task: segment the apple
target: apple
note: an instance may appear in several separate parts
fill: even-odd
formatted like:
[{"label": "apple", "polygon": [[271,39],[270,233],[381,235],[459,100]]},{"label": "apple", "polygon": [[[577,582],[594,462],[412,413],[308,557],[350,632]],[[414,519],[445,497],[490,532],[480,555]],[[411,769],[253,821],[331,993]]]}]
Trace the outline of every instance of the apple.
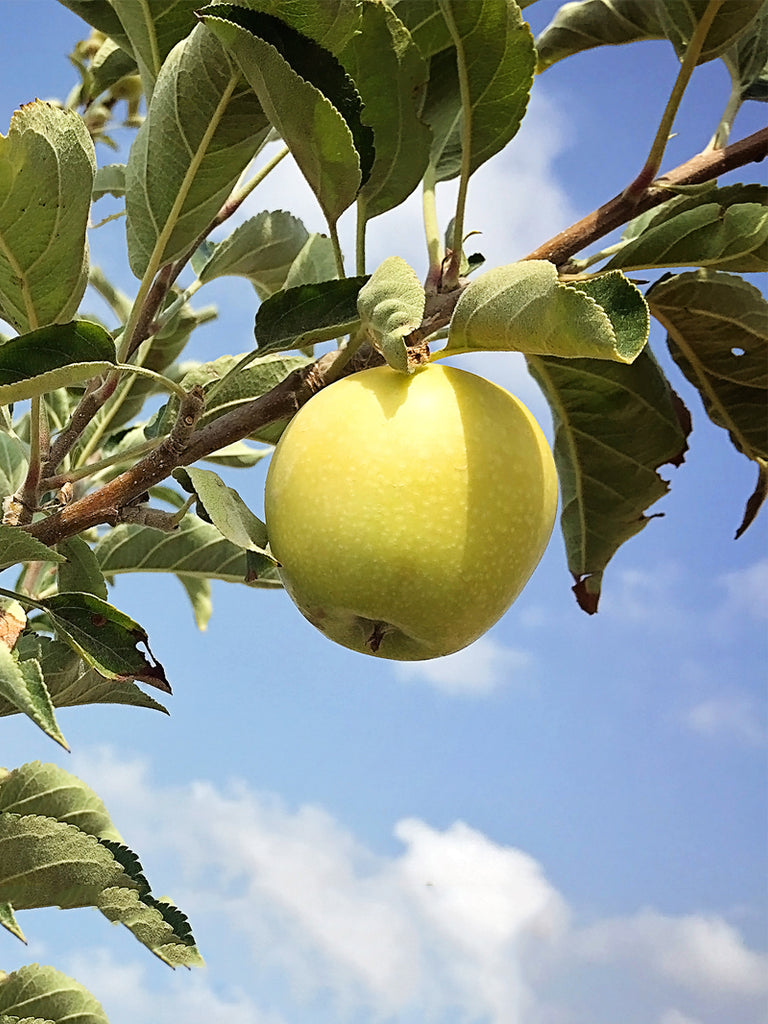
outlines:
[{"label": "apple", "polygon": [[552,532],[557,504],[557,477],[551,451],[538,424],[519,399],[484,378],[451,366],[428,364],[407,375],[385,365],[360,372],[329,385],[303,406],[286,428],[272,456],[266,482],[265,509],[270,547],[286,590],[305,617],[332,640],[355,651],[396,660],[425,660],[453,653],[479,638],[502,616],[521,591],[540,560]]}]

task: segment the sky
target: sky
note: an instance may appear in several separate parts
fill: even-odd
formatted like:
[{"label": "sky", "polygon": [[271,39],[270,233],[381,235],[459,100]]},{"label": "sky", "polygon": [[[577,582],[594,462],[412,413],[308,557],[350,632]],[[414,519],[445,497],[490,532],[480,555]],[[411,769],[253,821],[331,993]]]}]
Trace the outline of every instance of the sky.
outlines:
[{"label": "sky", "polygon": [[[0,970],[31,962],[51,963],[92,989],[114,1024],[674,1024],[765,1024],[768,1019],[766,691],[768,551],[765,513],[739,541],[732,540],[757,474],[705,415],[698,397],[670,362],[657,324],[651,345],[694,417],[686,463],[662,472],[673,483],[646,529],[619,551],[606,572],[600,612],[589,618],[575,605],[558,528],[539,568],[517,603],[485,637],[450,659],[404,665],[367,658],[333,645],[306,623],[284,594],[215,583],[212,622],[199,633],[177,580],[158,576],[119,577],[109,600],[143,624],[174,688],[169,717],[122,707],[63,709],[57,717],[73,751],[68,756],[21,715],[0,722],[0,763],[9,768],[34,759],[57,762],[95,787],[129,845],[138,853],[155,893],[167,893],[189,916],[207,967],[173,972],[94,910],[20,912],[29,947],[0,933]],[[582,54],[553,67],[535,83],[529,115],[510,149],[475,174],[466,220],[490,266],[511,262],[621,190],[641,167],[677,70],[673,49],[661,41]],[[12,109],[34,98],[64,97],[75,79],[65,55],[87,31],[77,17],[52,0],[0,0],[0,131],[5,134]],[[250,348],[255,299],[248,282],[232,278],[206,286],[194,301],[219,303],[219,319],[197,331],[193,356],[204,360]],[[664,164],[672,167],[706,146],[727,100],[725,66],[717,62],[697,69]],[[425,271],[418,196],[373,227],[369,265],[396,253]],[[494,354],[456,360],[518,393],[551,437],[550,412],[518,356]],[[321,214],[296,170],[284,161],[247,210],[287,208],[321,231]],[[118,222],[92,232],[92,258],[127,291],[133,288]],[[230,478],[256,512],[262,510],[263,467]],[[734,138],[762,127],[765,109],[752,103],[737,117]],[[541,0],[525,12],[537,32],[559,5]],[[455,189],[448,183],[438,195],[445,224]],[[762,171],[753,166],[729,178],[755,181]]]}]

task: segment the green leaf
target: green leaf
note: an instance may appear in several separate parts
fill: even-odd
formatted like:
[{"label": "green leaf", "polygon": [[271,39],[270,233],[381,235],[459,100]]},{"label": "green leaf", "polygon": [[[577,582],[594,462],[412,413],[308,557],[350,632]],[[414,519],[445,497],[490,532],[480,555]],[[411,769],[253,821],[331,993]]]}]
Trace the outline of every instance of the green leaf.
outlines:
[{"label": "green leaf", "polygon": [[255,317],[254,330],[259,351],[265,353],[305,347],[310,344],[335,338],[353,331],[359,323],[357,297],[368,277],[363,276],[303,285],[276,293],[260,305]]},{"label": "green leaf", "polygon": [[134,0],[110,0],[123,28],[139,68],[145,93],[150,98],[164,60],[175,45],[192,31],[196,25],[195,11],[199,5],[197,0],[152,0],[152,4],[138,3]]},{"label": "green leaf", "polygon": [[283,286],[286,290],[305,284],[313,284],[333,279],[338,276],[333,245],[328,236],[322,234],[312,233],[309,237],[293,262],[286,276]]},{"label": "green leaf", "polygon": [[461,295],[452,318],[447,346],[441,354],[479,350],[504,350],[521,351],[529,355],[553,355],[570,358],[588,357],[631,363],[646,344],[649,330],[648,309],[639,290],[617,271],[571,286],[560,284],[555,267],[547,261],[529,260],[490,270],[471,283]]},{"label": "green leaf", "polygon": [[667,330],[667,342],[673,358],[691,384],[698,390],[708,416],[717,425],[727,430],[734,447],[759,465],[758,488],[749,503],[737,535],[742,534],[756,516],[764,495],[765,464],[768,460],[768,423],[765,413],[768,394],[768,303],[757,289],[739,277],[709,270],[700,270],[664,278],[651,287],[647,295],[652,312]]},{"label": "green leaf", "polygon": [[41,730],[67,750],[69,748],[56,720],[50,696],[47,690],[39,663],[32,661],[19,661],[4,643],[0,641],[0,699],[9,703],[13,707],[28,716]]},{"label": "green leaf", "polygon": [[81,985],[52,967],[34,964],[24,966],[9,974],[0,976],[0,1014],[19,1015],[25,1020],[30,1013],[35,1015],[34,1020],[40,1019],[58,1024],[109,1024],[104,1010],[95,998]]},{"label": "green leaf", "polygon": [[148,683],[167,693],[171,692],[161,664],[148,659],[144,653],[137,649],[137,644],[143,644],[149,653],[148,636],[141,626],[129,617],[98,597],[85,593],[60,593],[37,603],[48,613],[58,635],[65,640],[98,672],[110,679],[134,679]]},{"label": "green leaf", "polygon": [[121,842],[122,838],[116,829],[102,801],[94,791],[80,779],[54,764],[34,761],[13,770],[0,780],[0,813],[11,812],[18,815],[41,815],[63,823],[73,825],[89,835]]},{"label": "green leaf", "polygon": [[0,431],[0,498],[14,494],[21,485],[25,479],[28,465],[27,458],[28,448],[16,437]]},{"label": "green leaf", "polygon": [[205,457],[205,461],[226,467],[241,468],[250,468],[270,453],[271,448],[265,447],[256,448],[243,441],[239,441],[231,444]]},{"label": "green leaf", "polygon": [[371,332],[390,366],[402,372],[409,372],[408,356],[404,337],[420,325],[423,319],[426,298],[424,290],[414,270],[399,256],[386,258],[359,292],[357,306],[364,327]]},{"label": "green leaf", "polygon": [[[764,5],[764,0],[739,0],[739,3],[727,2],[720,6],[705,38],[697,64],[703,64],[722,54],[732,46],[754,21]],[[678,56],[682,59],[697,27],[708,8],[709,0],[655,0],[663,34],[672,42]]]},{"label": "green leaf", "polygon": [[310,236],[301,220],[283,211],[263,211],[239,225],[231,235],[221,242],[213,245],[211,255],[197,274],[203,283],[224,275],[237,275],[245,277],[252,282],[260,298],[265,298],[281,288],[289,271]]},{"label": "green leaf", "polygon": [[278,18],[293,30],[313,40],[337,56],[356,33],[360,31],[361,20],[358,0],[322,0],[321,4],[312,0],[250,0],[240,0],[235,6]]},{"label": "green leaf", "polygon": [[734,89],[742,100],[768,101],[768,5],[763,4],[757,19],[748,31],[741,35],[735,44],[722,54],[723,59],[730,72]]},{"label": "green leaf", "polygon": [[192,467],[187,469],[174,471],[175,478],[180,480],[179,473],[183,474],[185,479],[182,485],[188,481],[198,499],[198,508],[201,504],[206,516],[226,539],[239,547],[264,553],[267,543],[266,525],[252,513],[240,496],[233,488],[228,487],[218,475],[211,471]]},{"label": "green leaf", "polygon": [[377,216],[399,205],[412,193],[422,179],[428,165],[431,143],[430,131],[418,115],[427,83],[428,67],[408,31],[391,8],[374,0],[367,0],[363,5],[361,30],[353,37],[339,59],[355,82],[364,103],[362,119],[374,132],[375,153],[370,177],[360,190],[358,200],[366,220]]},{"label": "green leaf", "polygon": [[50,548],[38,541],[21,528],[4,525],[0,525],[0,571],[4,569],[17,564],[35,561],[45,561],[64,562],[64,556],[58,554]]},{"label": "green leaf", "polygon": [[[225,539],[216,528],[189,513],[172,534],[145,527],[123,524],[112,530],[98,543],[95,550],[105,575],[110,576],[122,573],[166,572],[194,579],[217,579],[241,584],[245,579],[247,570],[245,551]],[[258,586],[281,586],[276,570],[258,581]]]},{"label": "green leaf", "polygon": [[200,631],[206,631],[212,612],[211,585],[207,579],[202,579],[182,574],[177,574],[178,578],[185,590],[192,606],[196,624]]},{"label": "green leaf", "polygon": [[126,164],[110,164],[98,168],[95,175],[92,192],[92,198],[94,202],[108,194],[121,199],[125,194],[126,186],[125,182],[126,174]]},{"label": "green leaf", "polygon": [[407,28],[414,42],[424,57],[429,58],[433,55],[452,46],[453,40],[440,7],[439,0],[419,0],[419,3],[414,3],[410,0],[398,0],[393,4],[396,14]]},{"label": "green leaf", "polygon": [[136,74],[138,70],[136,62],[132,55],[121,47],[112,39],[107,37],[91,59],[88,69],[90,84],[90,98],[95,98],[105,91],[111,88],[127,76]]},{"label": "green leaf", "polygon": [[[19,639],[16,649],[21,663],[30,660],[39,664],[53,706],[57,708],[95,704],[119,704],[156,710],[168,714],[166,708],[147,694],[132,681],[108,679],[83,663],[82,659],[69,645],[45,636],[26,634]],[[19,707],[0,697],[0,717],[19,713]]]},{"label": "green leaf", "polygon": [[590,359],[528,358],[529,370],[540,385],[552,410],[555,428],[554,454],[561,486],[561,524],[570,570],[576,581],[574,591],[582,608],[590,613],[597,610],[603,571],[619,547],[648,523],[645,510],[665,494],[669,486],[656,472],[663,463],[680,464],[686,449],[687,414],[647,347],[630,365]]},{"label": "green leaf", "polygon": [[[518,131],[526,109],[536,67],[536,53],[531,32],[514,0],[475,0],[470,5],[463,0],[442,0],[450,13],[460,40],[455,49],[433,58],[425,117],[432,128],[434,136],[430,160],[439,181],[456,177],[461,171],[463,122],[466,116],[471,122],[469,169],[471,173],[506,146]],[[463,112],[458,88],[459,66],[465,70],[469,92],[469,109]],[[445,76],[445,83],[438,83],[436,94],[433,85],[435,75]]]},{"label": "green leaf", "polygon": [[[0,906],[0,925],[21,941],[25,943],[27,941],[14,915],[11,903],[2,903]],[[2,1018],[0,1018],[0,1024],[2,1024]]]},{"label": "green leaf", "polygon": [[131,45],[120,20],[110,0],[58,0],[61,4],[71,10],[90,25],[115,41],[127,52],[131,52]]},{"label": "green leaf", "polygon": [[316,196],[329,224],[334,225],[339,217],[354,201],[360,187],[369,177],[374,154],[372,132],[360,119],[362,103],[354,85],[334,56],[313,40],[275,17],[227,4],[217,4],[204,9],[201,15],[205,23],[236,57],[269,118],[289,147],[300,169]]},{"label": "green leaf", "polygon": [[97,907],[112,923],[122,923],[148,948],[162,961],[172,967],[182,966],[186,967],[203,966],[203,960],[196,946],[186,916],[168,900],[155,898],[148,894],[141,894],[135,890],[123,887],[115,887],[102,891]]},{"label": "green leaf", "polygon": [[57,577],[58,589],[62,591],[75,591],[91,593],[106,601],[108,595],[106,582],[90,546],[81,536],[74,536],[56,545],[58,552],[66,557],[67,561],[60,566]]},{"label": "green leaf", "polygon": [[561,6],[553,19],[536,39],[536,47],[538,54],[538,72],[542,71],[558,61],[575,53],[602,45],[618,45],[641,40],[662,38],[664,34],[655,2],[644,0],[582,0]]},{"label": "green leaf", "polygon": [[651,268],[687,266],[710,266],[722,269],[756,272],[768,269],[768,188],[754,184],[711,189],[701,196],[676,196],[654,211],[652,217],[645,214],[639,234],[630,224],[628,241],[612,258],[605,268],[628,270]]},{"label": "green leaf", "polygon": [[170,53],[158,78],[146,119],[132,147],[126,170],[126,193],[128,244],[131,269],[137,277],[142,277],[150,265],[156,268],[181,256],[207,227],[230,194],[242,172],[267,137],[270,128],[256,96],[241,79],[240,71],[213,34],[200,25]]},{"label": "green leaf", "polygon": [[45,393],[58,388],[72,386],[110,369],[116,361],[114,342],[108,332],[100,325],[83,320],[47,326],[12,339],[0,347],[0,404],[8,404]]},{"label": "green leaf", "polygon": [[0,135],[0,316],[21,332],[72,319],[86,288],[88,260],[86,233],[95,167],[94,146],[79,114],[35,99],[13,113],[7,138]]}]

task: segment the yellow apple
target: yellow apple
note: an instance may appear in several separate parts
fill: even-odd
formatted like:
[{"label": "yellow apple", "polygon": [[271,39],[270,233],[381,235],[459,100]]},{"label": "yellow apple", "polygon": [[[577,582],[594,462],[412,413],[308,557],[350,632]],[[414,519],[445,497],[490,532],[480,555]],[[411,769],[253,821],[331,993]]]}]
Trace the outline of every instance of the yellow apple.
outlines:
[{"label": "yellow apple", "polygon": [[305,617],[332,640],[359,652],[397,660],[423,660],[453,653],[479,638],[503,615],[527,582],[547,546],[557,509],[557,476],[548,443],[534,418],[519,400],[488,380],[454,367],[429,364],[409,375],[381,365],[337,381],[314,396],[291,421],[274,451],[266,482],[265,505],[269,543],[287,591]]}]

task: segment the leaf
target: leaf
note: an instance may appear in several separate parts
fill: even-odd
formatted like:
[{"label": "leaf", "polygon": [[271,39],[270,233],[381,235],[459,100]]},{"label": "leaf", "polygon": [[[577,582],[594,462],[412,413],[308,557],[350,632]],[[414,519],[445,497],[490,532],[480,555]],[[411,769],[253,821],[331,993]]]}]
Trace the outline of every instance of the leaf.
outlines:
[{"label": "leaf", "polygon": [[[460,173],[463,147],[462,130],[464,118],[470,118],[470,174],[504,147],[517,133],[526,109],[536,67],[536,53],[530,29],[513,0],[475,0],[470,5],[463,0],[441,0],[454,23],[459,40],[455,49],[433,59],[430,71],[430,84],[424,117],[432,128],[434,136],[430,162],[435,169],[437,181],[453,178]],[[458,84],[460,66],[465,71],[469,93],[468,109],[463,111]],[[453,87],[438,84],[436,105],[433,84],[436,73]]]},{"label": "leaf", "polygon": [[228,467],[245,468],[250,468],[270,453],[271,449],[266,447],[255,448],[244,441],[239,441],[231,444],[205,457],[205,461]]},{"label": "leaf", "polygon": [[0,525],[0,571],[11,566],[22,563],[34,561],[45,561],[64,562],[64,556],[59,555],[50,548],[38,541],[21,528],[4,525]]},{"label": "leaf", "polygon": [[115,41],[127,52],[131,52],[131,45],[120,20],[112,5],[111,0],[58,0],[61,4],[71,10],[90,25]]},{"label": "leaf", "polygon": [[207,579],[201,579],[183,574],[177,574],[178,578],[185,590],[192,606],[196,624],[200,631],[206,631],[212,612],[211,585]]},{"label": "leaf", "polygon": [[536,47],[538,54],[538,72],[542,71],[558,61],[580,51],[603,45],[618,45],[641,40],[662,38],[664,34],[658,12],[656,3],[645,0],[580,0],[580,2],[563,5],[549,24],[536,39]]},{"label": "leaf", "polygon": [[116,361],[114,342],[106,330],[99,325],[85,320],[76,320],[68,323],[51,325],[29,332],[0,345],[0,404],[8,404],[45,393],[58,388],[72,386],[110,369]]},{"label": "leaf", "polygon": [[80,779],[54,764],[33,761],[13,770],[0,780],[0,813],[9,812],[19,815],[41,815],[76,827],[89,835],[121,842],[122,838],[113,823],[104,804],[95,792]]},{"label": "leaf", "polygon": [[[216,528],[189,513],[172,534],[145,527],[123,524],[110,531],[97,545],[95,550],[103,571],[108,576],[124,573],[167,572],[194,579],[217,579],[241,584],[245,579],[247,569],[245,551],[224,539]],[[280,586],[279,576],[275,572],[258,581],[258,586]]]},{"label": "leaf", "polygon": [[28,467],[27,457],[28,449],[18,438],[0,431],[0,498],[14,494],[24,481]]},{"label": "leaf", "polygon": [[158,267],[181,256],[205,230],[230,194],[242,172],[267,137],[270,128],[256,96],[242,80],[239,69],[212,33],[199,24],[169,55],[158,78],[146,118],[132,146],[126,170],[126,194],[129,259],[133,273],[140,279],[150,266]]},{"label": "leaf", "polygon": [[[705,63],[722,54],[734,44],[756,18],[764,4],[764,0],[739,0],[739,3],[723,3],[717,11],[704,41],[697,65]],[[663,33],[672,43],[680,60],[684,56],[691,39],[709,4],[709,0],[655,0]]]},{"label": "leaf", "polygon": [[354,81],[363,101],[362,120],[373,129],[375,150],[370,176],[361,189],[357,199],[366,221],[399,205],[416,189],[427,168],[431,144],[431,133],[418,115],[427,83],[428,67],[398,15],[384,4],[368,0],[363,4],[361,29],[350,41],[339,58]]},{"label": "leaf", "polygon": [[136,62],[133,56],[117,44],[114,39],[107,37],[91,59],[88,69],[88,76],[90,80],[90,99],[96,98],[103,92],[110,89],[127,76],[136,75],[138,70]]},{"label": "leaf", "polygon": [[357,306],[363,325],[372,332],[389,365],[402,372],[409,372],[409,363],[404,337],[420,325],[423,319],[426,298],[424,290],[414,270],[399,256],[386,258],[359,292]]},{"label": "leaf", "polygon": [[[26,939],[14,916],[12,904],[3,902],[0,906],[0,925],[21,941],[26,944]],[[0,1024],[2,1024],[2,1019],[0,1016]]]},{"label": "leaf", "polygon": [[186,967],[203,966],[203,960],[195,944],[186,916],[168,901],[158,899],[125,887],[115,887],[103,890],[98,902],[98,908],[112,923],[122,923],[148,948],[162,961],[172,967],[182,966]]},{"label": "leaf", "polygon": [[104,1010],[95,998],[81,985],[52,967],[34,964],[24,966],[9,974],[0,976],[0,1014],[24,1015],[35,1014],[34,1020],[52,1021],[56,1024],[109,1024]]},{"label": "leaf", "polygon": [[92,191],[92,198],[94,202],[108,194],[121,199],[125,194],[126,186],[125,182],[126,174],[126,164],[110,164],[98,168],[95,175]]},{"label": "leaf", "polygon": [[653,285],[647,293],[652,312],[667,330],[667,342],[673,358],[690,383],[698,390],[708,416],[717,425],[727,430],[734,446],[760,467],[757,490],[750,500],[744,520],[739,530],[739,536],[754,519],[764,496],[765,463],[768,459],[768,422],[765,414],[768,389],[768,303],[757,289],[739,277],[710,270],[699,270],[665,278]]},{"label": "leaf", "polygon": [[148,636],[141,626],[129,617],[98,597],[85,593],[60,593],[37,603],[47,612],[57,633],[64,639],[98,672],[110,679],[134,679],[148,683],[167,693],[171,692],[161,664],[147,659],[145,654],[137,649],[137,644],[143,644],[149,653]]},{"label": "leaf", "polygon": [[748,100],[768,101],[768,33],[768,7],[764,4],[757,18],[748,31],[741,35],[734,45],[722,54],[723,59],[730,72],[734,89],[743,101]]},{"label": "leaf", "polygon": [[357,296],[369,277],[362,276],[299,286],[279,292],[263,302],[256,313],[254,331],[259,352],[266,353],[301,348],[313,343],[332,339],[351,332],[358,326]]},{"label": "leaf", "polygon": [[451,321],[448,343],[441,355],[481,349],[521,351],[529,355],[553,355],[570,358],[586,357],[631,362],[646,344],[649,328],[648,310],[639,290],[617,271],[574,286],[560,284],[555,267],[547,261],[527,260],[490,270],[469,285],[459,299]]},{"label": "leaf", "polygon": [[107,585],[90,545],[81,536],[73,536],[57,545],[57,550],[68,559],[58,569],[57,583],[59,591],[75,591],[92,593],[106,602],[107,596]]},{"label": "leaf", "polygon": [[294,260],[286,276],[283,286],[285,290],[304,284],[312,284],[338,277],[333,245],[329,237],[323,234],[313,233],[308,238],[304,245]]},{"label": "leaf", "polygon": [[229,237],[213,246],[210,257],[198,273],[200,281],[204,283],[224,275],[238,275],[248,278],[253,284],[260,298],[265,298],[282,287],[293,264],[309,237],[309,233],[299,219],[283,211],[264,211],[240,224]]},{"label": "leaf", "polygon": [[72,319],[86,288],[88,261],[86,231],[95,167],[93,144],[78,113],[36,100],[13,112],[7,137],[0,136],[0,316],[21,332]]},{"label": "leaf", "polygon": [[418,5],[409,0],[399,0],[394,6],[396,14],[407,28],[415,44],[425,58],[451,47],[454,43],[440,7],[439,0],[419,0]]},{"label": "leaf", "polygon": [[320,3],[303,0],[240,0],[235,6],[264,14],[275,16],[292,29],[313,40],[337,56],[354,35],[360,31],[361,21],[358,0],[324,0]]},{"label": "leaf", "polygon": [[175,45],[196,27],[195,11],[199,5],[197,0],[152,0],[152,4],[138,3],[134,0],[110,0],[118,16],[139,68],[145,93],[150,98],[164,60]]},{"label": "leaf", "polygon": [[[44,636],[29,634],[21,637],[17,646],[17,651],[20,661],[32,660],[39,663],[52,704],[55,708],[99,704],[118,704],[152,709],[167,714],[166,708],[148,695],[131,681],[108,679],[84,664],[79,655],[68,645],[60,641]],[[0,717],[19,713],[19,708],[0,697]]]},{"label": "leaf", "polygon": [[354,85],[332,53],[275,17],[224,3],[205,7],[200,14],[205,23],[237,58],[248,81],[257,95],[265,112],[290,149],[301,171],[316,196],[329,224],[334,225],[339,217],[354,201],[360,186],[368,180],[373,160],[373,132],[360,119],[362,103]]},{"label": "leaf", "polygon": [[44,681],[41,669],[36,661],[19,661],[16,656],[4,643],[0,643],[0,699],[9,703],[12,707],[25,714],[44,732],[66,750],[69,748],[56,720],[52,703]]},{"label": "leaf", "polygon": [[537,356],[528,360],[530,372],[541,386],[552,411],[555,429],[554,454],[561,486],[561,526],[565,542],[569,568],[576,581],[575,592],[581,608],[591,613],[597,610],[603,571],[619,547],[647,525],[646,509],[665,494],[669,486],[656,472],[663,463],[680,464],[687,446],[686,438],[690,428],[685,410],[647,347],[631,365],[588,359],[569,360]]},{"label": "leaf", "polygon": [[616,253],[605,268],[627,270],[684,266],[711,266],[723,269],[757,272],[768,269],[768,188],[758,185],[733,185],[725,188],[708,190],[703,196],[677,196],[665,203],[643,222],[643,230],[637,233],[629,225],[630,237],[626,244]]},{"label": "leaf", "polygon": [[[181,481],[183,487],[188,481],[198,500],[198,508],[202,505],[205,516],[227,540],[242,548],[263,553],[267,544],[266,525],[252,513],[240,496],[233,488],[228,487],[218,475],[211,471],[192,467],[185,469],[174,471],[175,478]],[[185,477],[182,481],[180,473]]]}]

